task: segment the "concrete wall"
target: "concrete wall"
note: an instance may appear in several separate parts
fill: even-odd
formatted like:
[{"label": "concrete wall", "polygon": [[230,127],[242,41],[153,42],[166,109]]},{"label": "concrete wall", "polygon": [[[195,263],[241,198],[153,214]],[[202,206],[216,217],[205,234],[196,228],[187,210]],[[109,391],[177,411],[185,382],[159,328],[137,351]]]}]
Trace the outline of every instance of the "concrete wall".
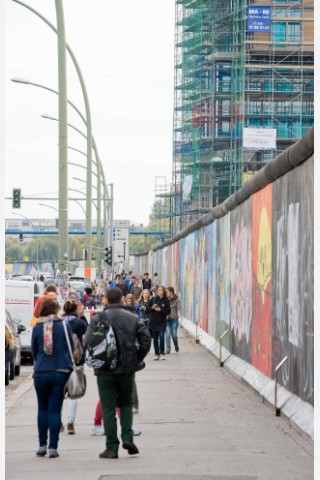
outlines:
[{"label": "concrete wall", "polygon": [[145,256],[135,257],[134,272],[141,275],[145,269],[152,275],[157,271],[161,284],[174,286],[181,299],[183,316],[216,341],[225,330],[229,328],[229,334],[224,337],[224,346],[235,356],[253,366],[266,377],[273,378],[275,366],[287,355],[288,360],[280,371],[280,384],[303,401],[313,405],[314,388],[313,285],[313,154],[300,164],[240,202],[233,210],[205,225],[191,231]]}]

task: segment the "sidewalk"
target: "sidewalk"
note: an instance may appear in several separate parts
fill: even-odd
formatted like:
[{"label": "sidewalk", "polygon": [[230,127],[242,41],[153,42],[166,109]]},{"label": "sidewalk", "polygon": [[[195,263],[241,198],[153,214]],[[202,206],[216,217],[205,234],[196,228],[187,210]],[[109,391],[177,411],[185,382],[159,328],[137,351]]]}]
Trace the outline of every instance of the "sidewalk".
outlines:
[{"label": "sidewalk", "polygon": [[[142,429],[142,435],[133,438],[140,451],[139,455],[129,456],[123,448],[119,449],[119,459],[110,460],[97,458],[105,448],[105,437],[95,437],[90,435],[94,412],[98,396],[95,378],[91,369],[86,368],[88,386],[86,396],[79,401],[75,435],[61,434],[59,445],[60,458],[54,459],[36,457],[35,453],[38,446],[36,421],[37,413],[36,397],[31,378],[27,378],[6,409],[6,479],[58,480],[106,480],[110,479],[121,480],[176,480],[180,479],[199,480],[313,480],[313,445],[288,424],[283,418],[275,417],[272,409],[261,403],[256,395],[226,370],[220,367],[212,355],[198,344],[184,329],[179,328],[180,353],[173,352],[163,361],[153,361],[153,348],[146,359],[147,367],[136,375],[139,399],[139,414],[134,415],[134,425]],[[63,422],[66,423],[67,401],[64,406]]]}]

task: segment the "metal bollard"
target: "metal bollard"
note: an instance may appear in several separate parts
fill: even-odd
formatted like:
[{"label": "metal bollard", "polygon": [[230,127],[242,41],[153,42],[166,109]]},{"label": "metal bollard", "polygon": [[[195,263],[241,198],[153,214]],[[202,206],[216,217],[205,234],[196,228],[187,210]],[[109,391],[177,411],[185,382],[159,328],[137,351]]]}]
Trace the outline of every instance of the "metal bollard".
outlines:
[{"label": "metal bollard", "polygon": [[280,416],[281,415],[281,411],[280,408],[277,407],[277,386],[278,380],[277,375],[279,370],[284,364],[288,359],[288,356],[287,356],[283,358],[283,359],[275,368],[275,414],[276,416]]},{"label": "metal bollard", "polygon": [[222,347],[221,342],[225,335],[228,333],[229,329],[228,329],[220,336],[219,341],[219,361],[220,367],[223,367],[224,365],[224,361],[223,363],[221,359],[222,353]]}]

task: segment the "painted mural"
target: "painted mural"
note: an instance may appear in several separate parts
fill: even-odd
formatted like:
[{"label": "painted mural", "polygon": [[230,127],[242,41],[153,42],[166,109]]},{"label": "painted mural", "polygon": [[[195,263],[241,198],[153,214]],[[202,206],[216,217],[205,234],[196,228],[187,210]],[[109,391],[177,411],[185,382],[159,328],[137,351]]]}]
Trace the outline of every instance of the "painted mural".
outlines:
[{"label": "painted mural", "polygon": [[272,376],[272,313],[271,309],[272,303],[271,299],[272,259],[272,183],[264,189],[258,192],[252,196],[252,321],[251,344],[252,365],[270,377]]},{"label": "painted mural", "polygon": [[274,251],[273,255],[272,298],[273,335],[272,340],[273,369],[287,355],[288,359],[281,371],[281,383],[289,390],[296,394],[304,400],[313,404],[313,355],[314,351],[313,298],[313,197],[309,194],[313,189],[313,162],[306,162],[275,182],[273,188],[273,239]]},{"label": "painted mural", "polygon": [[231,212],[230,241],[230,324],[232,331],[232,352],[251,363],[251,332],[252,310],[252,279],[251,236],[252,206],[251,199],[249,199],[240,206],[242,207]]},{"label": "painted mural", "polygon": [[174,244],[149,253],[145,260],[138,256],[137,268],[148,265],[151,276],[156,270],[166,285],[172,284],[180,295],[183,316],[217,340],[227,328],[231,334],[225,337],[230,351],[269,377],[274,378],[274,369],[284,357],[288,355],[288,360],[281,369],[280,382],[284,387],[312,405],[314,400],[314,380],[313,255],[314,250],[313,235],[314,214],[313,207],[313,156],[307,161],[253,195],[234,210],[223,217],[181,239]]}]

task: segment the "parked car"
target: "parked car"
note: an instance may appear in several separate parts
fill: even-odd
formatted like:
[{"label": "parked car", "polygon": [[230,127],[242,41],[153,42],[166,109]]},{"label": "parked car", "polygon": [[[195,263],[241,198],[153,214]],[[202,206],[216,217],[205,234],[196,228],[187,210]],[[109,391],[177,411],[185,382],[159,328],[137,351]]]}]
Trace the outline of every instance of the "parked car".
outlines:
[{"label": "parked car", "polygon": [[69,279],[69,283],[72,288],[78,293],[80,297],[83,295],[85,287],[84,277],[72,276]]},{"label": "parked car", "polygon": [[43,282],[45,287],[49,286],[47,285],[55,284],[55,278],[52,276],[48,276],[46,277],[45,277]]},{"label": "parked car", "polygon": [[9,312],[5,309],[5,320],[7,325],[13,334],[15,339],[15,346],[13,352],[13,354],[5,359],[5,385],[9,385],[9,380],[13,380],[16,375],[20,375],[21,365],[21,344],[20,333],[26,330],[25,326],[14,321],[11,316]]}]

